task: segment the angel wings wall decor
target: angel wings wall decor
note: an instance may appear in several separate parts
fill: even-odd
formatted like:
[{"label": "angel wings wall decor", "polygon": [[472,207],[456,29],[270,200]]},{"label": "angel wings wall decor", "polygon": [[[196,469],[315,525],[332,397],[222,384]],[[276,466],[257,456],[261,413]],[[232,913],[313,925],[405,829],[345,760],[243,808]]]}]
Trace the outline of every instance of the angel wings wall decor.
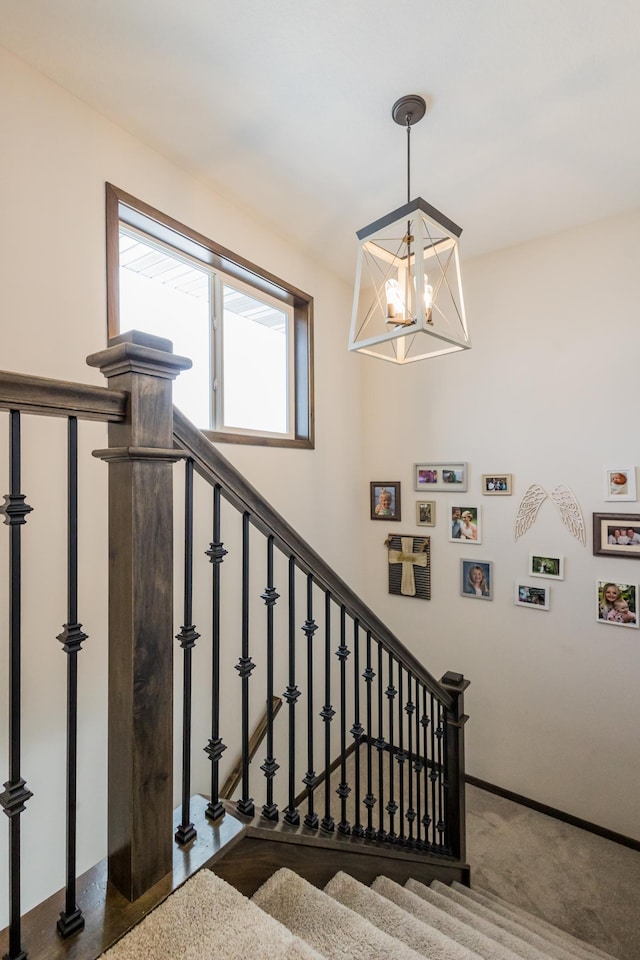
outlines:
[{"label": "angel wings wall decor", "polygon": [[[583,515],[575,496],[566,484],[557,484],[551,492],[550,496],[557,506],[563,523],[573,537],[586,547],[586,530]],[[514,527],[514,538],[516,542],[534,523],[547,494],[543,487],[535,483],[528,487],[522,498],[516,515]]]}]

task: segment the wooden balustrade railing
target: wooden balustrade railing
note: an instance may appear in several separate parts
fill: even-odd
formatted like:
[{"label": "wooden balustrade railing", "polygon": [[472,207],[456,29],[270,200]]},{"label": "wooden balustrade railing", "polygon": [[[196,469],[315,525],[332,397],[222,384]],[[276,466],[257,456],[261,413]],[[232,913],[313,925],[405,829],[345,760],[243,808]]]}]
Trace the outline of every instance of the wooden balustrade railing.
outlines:
[{"label": "wooden balustrade railing", "polygon": [[[1,510],[10,529],[9,692],[10,770],[0,802],[10,822],[10,915],[8,960],[25,960],[20,923],[20,819],[31,795],[20,765],[21,725],[20,535],[31,509],[20,486],[20,415],[65,416],[69,421],[68,619],[59,638],[68,657],[68,831],[66,904],[57,929],[66,938],[82,929],[82,906],[75,903],[76,658],[85,637],[78,622],[77,573],[77,419],[98,420],[108,423],[108,447],[93,453],[109,465],[109,654],[108,857],[110,882],[131,901],[137,899],[170,871],[173,853],[172,713],[173,693],[173,474],[175,462],[185,460],[185,545],[183,625],[176,637],[183,651],[182,818],[174,839],[185,848],[197,837],[190,811],[192,678],[202,628],[193,623],[194,564],[205,564],[211,575],[211,622],[206,631],[211,653],[210,737],[195,750],[211,764],[210,794],[205,813],[211,824],[219,822],[225,811],[219,786],[221,759],[231,737],[240,748],[238,812],[329,836],[334,832],[366,843],[393,844],[421,854],[464,861],[464,677],[449,672],[438,682],[389,629],[210,442],[171,403],[171,381],[191,364],[162,339],[132,332],[115,339],[107,349],[87,358],[108,380],[108,389],[9,373],[0,375],[0,408],[10,411],[10,491]],[[219,672],[226,642],[223,578],[232,558],[240,572],[241,625],[233,683],[238,683],[238,729],[229,729],[221,707],[221,687],[233,682]],[[213,537],[205,556],[194,556],[193,476],[211,492]],[[264,763],[250,767],[249,723],[252,703],[267,701]],[[224,541],[223,505],[238,513],[241,533],[237,542]],[[257,598],[264,603],[263,637],[258,651],[250,624]],[[256,585],[251,570],[258,550],[266,581]],[[274,730],[276,694],[287,703]],[[287,571],[277,585],[275,569]],[[286,672],[285,690],[275,687]]]}]

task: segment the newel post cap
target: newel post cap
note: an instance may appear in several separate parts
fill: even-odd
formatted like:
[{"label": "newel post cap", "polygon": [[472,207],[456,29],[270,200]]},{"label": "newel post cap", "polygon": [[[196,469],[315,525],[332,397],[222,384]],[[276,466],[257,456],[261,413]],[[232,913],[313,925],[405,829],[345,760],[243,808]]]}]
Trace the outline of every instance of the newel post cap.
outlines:
[{"label": "newel post cap", "polygon": [[86,362],[90,366],[99,368],[107,379],[126,373],[140,373],[165,379],[174,379],[184,370],[191,368],[193,362],[188,358],[173,354],[173,345],[170,340],[150,334],[132,330],[110,339],[109,346],[105,349],[88,356]]}]

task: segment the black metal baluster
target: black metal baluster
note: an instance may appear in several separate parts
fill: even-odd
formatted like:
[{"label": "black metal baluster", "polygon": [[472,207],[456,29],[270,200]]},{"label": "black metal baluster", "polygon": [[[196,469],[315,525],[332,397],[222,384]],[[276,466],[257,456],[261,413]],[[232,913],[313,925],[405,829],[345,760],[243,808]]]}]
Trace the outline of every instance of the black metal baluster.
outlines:
[{"label": "black metal baluster", "polygon": [[384,828],[384,762],[386,741],[384,737],[383,682],[383,647],[378,641],[378,737],[375,743],[378,754],[378,780],[379,824],[376,836],[378,840],[384,841],[388,834]]},{"label": "black metal baluster", "polygon": [[445,825],[444,818],[444,775],[443,752],[443,742],[444,732],[442,710],[442,706],[439,701],[437,705],[438,724],[436,732],[437,748],[438,775],[437,786],[438,812],[438,818],[436,826],[437,834],[437,844],[438,852],[445,853],[444,838]]},{"label": "black metal baluster", "polygon": [[449,812],[449,803],[450,802],[448,772],[449,768],[448,763],[448,739],[447,735],[448,719],[448,713],[446,707],[442,707],[442,728],[443,762],[442,766],[443,776],[443,818],[444,824],[443,839],[444,851],[447,855],[451,855],[451,845],[450,832],[451,826]]},{"label": "black metal baluster", "polygon": [[363,677],[366,683],[366,716],[367,748],[367,793],[364,799],[364,803],[367,810],[367,826],[365,832],[366,839],[375,839],[377,831],[373,825],[373,811],[376,801],[373,791],[373,780],[372,757],[373,743],[372,720],[372,683],[376,675],[372,667],[372,658],[371,649],[372,641],[371,632],[368,630],[366,641],[366,656],[367,662]]},{"label": "black metal baluster", "polygon": [[249,651],[249,594],[250,574],[249,570],[250,526],[250,516],[248,512],[243,513],[242,568],[242,613],[241,636],[241,656],[235,668],[238,672],[241,682],[241,710],[242,718],[241,725],[242,747],[242,796],[237,802],[237,808],[240,813],[247,816],[254,816],[255,810],[253,798],[249,796],[250,787],[249,778],[250,763],[249,748],[249,682],[251,674],[255,666],[251,659]]},{"label": "black metal baluster", "polygon": [[77,417],[68,417],[68,456],[67,583],[67,621],[63,626],[63,632],[56,637],[63,645],[63,649],[67,656],[67,761],[66,860],[66,879],[65,906],[57,923],[58,932],[65,938],[84,928],[85,922],[81,909],[76,904],[77,781],[78,673],[77,656],[84,640],[88,639],[78,620],[78,446]]},{"label": "black metal baluster", "polygon": [[354,622],[354,636],[353,640],[354,650],[354,722],[350,730],[355,742],[355,748],[354,755],[355,759],[354,794],[355,821],[351,831],[354,836],[363,837],[365,831],[360,819],[361,807],[361,764],[360,747],[364,730],[360,722],[360,689],[359,650],[359,622],[356,618]]},{"label": "black metal baluster", "polygon": [[434,696],[430,692],[430,706],[431,724],[430,728],[431,740],[431,768],[429,776],[431,783],[431,805],[432,827],[432,835],[431,846],[433,851],[437,853],[437,840],[436,836],[437,816],[437,784],[439,773],[436,756],[436,723],[434,701]]},{"label": "black metal baluster", "polygon": [[307,640],[307,745],[308,767],[306,774],[303,780],[308,790],[308,810],[304,820],[304,825],[312,829],[318,829],[318,817],[314,809],[314,792],[317,781],[314,764],[313,723],[314,719],[313,708],[313,637],[318,627],[313,618],[313,577],[308,573],[307,580],[307,617],[302,628]]},{"label": "black metal baluster", "polygon": [[421,814],[422,806],[422,772],[425,767],[424,760],[424,756],[421,750],[420,728],[421,724],[420,713],[420,684],[416,677],[415,690],[415,759],[414,764],[416,792],[416,845],[418,849],[423,849],[424,843],[422,836],[422,830],[423,822]]},{"label": "black metal baluster", "polygon": [[331,814],[330,766],[331,762],[331,723],[335,715],[335,711],[330,703],[331,697],[331,594],[327,592],[325,596],[325,702],[320,715],[325,723],[325,813],[320,825],[321,829],[326,832],[333,832],[335,828],[335,821]]},{"label": "black metal baluster", "polygon": [[393,684],[393,658],[391,653],[389,653],[389,680],[386,695],[388,699],[389,748],[389,800],[386,808],[389,815],[389,828],[387,839],[391,842],[395,842],[397,838],[394,827],[394,819],[398,809],[395,799],[394,752],[395,752],[394,737],[394,713],[393,702],[397,692]]},{"label": "black metal baluster", "polygon": [[352,831],[347,816],[347,799],[351,791],[346,778],[346,661],[350,653],[346,643],[346,609],[342,605],[340,621],[340,645],[336,653],[340,663],[340,721],[341,743],[341,780],[336,791],[341,800],[341,818],[337,828],[338,832],[342,834],[348,834]]},{"label": "black metal baluster", "polygon": [[289,681],[283,696],[289,706],[289,800],[284,815],[284,822],[296,826],[300,825],[300,818],[295,803],[295,705],[301,693],[296,686],[295,673],[295,639],[296,635],[295,616],[295,559],[292,555],[289,560],[288,600],[289,606]]},{"label": "black metal baluster", "polygon": [[407,715],[408,755],[407,773],[408,781],[408,807],[406,813],[406,819],[409,825],[409,829],[408,842],[411,846],[415,846],[414,831],[414,822],[416,818],[416,812],[413,806],[414,793],[413,790],[413,765],[414,761],[413,740],[413,715],[415,711],[415,705],[412,700],[412,676],[410,672],[407,672],[407,702],[404,709]]},{"label": "black metal baluster", "polygon": [[261,596],[267,608],[267,755],[261,768],[267,781],[267,792],[266,803],[262,809],[262,813],[265,818],[276,822],[279,818],[278,808],[273,799],[273,780],[279,767],[273,755],[273,727],[274,671],[274,607],[279,595],[276,591],[273,582],[274,537],[270,535],[267,541],[267,587]]},{"label": "black metal baluster", "polygon": [[221,593],[221,565],[227,553],[220,538],[221,534],[221,487],[216,483],[213,493],[213,538],[209,549],[205,552],[213,566],[212,603],[212,724],[211,737],[205,751],[212,763],[211,796],[205,812],[208,819],[213,820],[219,819],[224,813],[224,808],[219,796],[219,761],[226,747],[220,736],[220,615]]},{"label": "black metal baluster", "polygon": [[432,818],[429,813],[429,789],[430,767],[428,744],[428,729],[430,721],[427,711],[427,692],[426,687],[422,686],[422,711],[421,722],[423,737],[423,751],[424,773],[424,814],[422,818],[422,822],[425,829],[424,846],[427,851],[430,847],[429,834],[429,828],[432,822]]},{"label": "black metal baluster", "polygon": [[398,749],[396,755],[399,772],[399,834],[398,841],[403,844],[406,842],[405,827],[405,767],[406,755],[404,748],[403,683],[403,676],[404,672],[402,667],[399,663],[398,668]]},{"label": "black metal baluster", "polygon": [[21,526],[26,523],[26,517],[32,510],[19,490],[21,482],[20,412],[13,409],[10,413],[10,493],[4,497],[5,503],[0,509],[5,518],[4,523],[10,526],[9,582],[10,586],[9,615],[10,636],[9,657],[9,780],[4,783],[5,790],[0,795],[0,803],[9,821],[9,949],[6,960],[26,960],[28,954],[21,948],[21,923],[20,888],[21,882],[20,814],[25,810],[26,803],[33,794],[26,787],[26,783],[20,774],[21,734]]},{"label": "black metal baluster", "polygon": [[185,543],[184,566],[184,620],[177,638],[183,651],[183,705],[182,728],[182,802],[181,821],[175,833],[175,840],[184,846],[197,836],[197,832],[190,818],[191,754],[192,726],[192,653],[196,641],[200,636],[192,622],[193,618],[192,598],[193,592],[193,488],[194,464],[189,457],[185,464]]}]

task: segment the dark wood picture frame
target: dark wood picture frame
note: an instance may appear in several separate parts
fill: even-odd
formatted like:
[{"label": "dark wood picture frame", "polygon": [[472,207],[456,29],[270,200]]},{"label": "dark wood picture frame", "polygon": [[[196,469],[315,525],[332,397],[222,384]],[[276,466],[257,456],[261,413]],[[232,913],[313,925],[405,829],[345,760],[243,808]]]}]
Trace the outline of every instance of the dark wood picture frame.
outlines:
[{"label": "dark wood picture frame", "polygon": [[[629,514],[619,512],[615,513],[593,513],[593,554],[600,556],[612,556],[630,559],[640,559],[640,514]],[[616,531],[621,531],[621,536],[627,536],[622,532],[631,529],[638,537],[638,541],[630,543],[617,542],[609,543],[609,537],[614,536]]]},{"label": "dark wood picture frame", "polygon": [[371,481],[370,486],[370,516],[371,520],[392,521],[401,521],[401,485],[399,481]]}]

